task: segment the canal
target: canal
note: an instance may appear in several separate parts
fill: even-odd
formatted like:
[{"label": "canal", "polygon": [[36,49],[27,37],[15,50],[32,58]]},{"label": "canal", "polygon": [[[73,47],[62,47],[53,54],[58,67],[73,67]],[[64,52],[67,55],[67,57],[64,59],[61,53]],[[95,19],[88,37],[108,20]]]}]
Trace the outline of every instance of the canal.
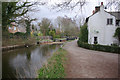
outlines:
[{"label": "canal", "polygon": [[46,63],[48,58],[61,46],[59,45],[43,45],[39,46],[35,46],[27,48],[22,48],[9,51],[6,51],[2,53],[2,77],[5,78],[36,78],[38,74],[38,70],[42,67],[42,65]]}]

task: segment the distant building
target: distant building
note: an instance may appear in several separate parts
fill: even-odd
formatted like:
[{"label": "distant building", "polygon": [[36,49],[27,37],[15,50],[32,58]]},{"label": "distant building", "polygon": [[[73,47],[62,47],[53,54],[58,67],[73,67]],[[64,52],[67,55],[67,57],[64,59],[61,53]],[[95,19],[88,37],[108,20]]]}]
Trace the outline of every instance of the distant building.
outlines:
[{"label": "distant building", "polygon": [[96,6],[94,12],[93,10],[93,14],[87,18],[86,17],[86,22],[88,26],[88,43],[91,44],[97,44],[106,45],[110,45],[115,43],[116,45],[116,43],[119,44],[119,42],[114,36],[113,38],[116,28],[120,26],[120,12],[108,12],[104,10],[104,7],[103,2],[101,2],[101,6]]},{"label": "distant building", "polygon": [[16,23],[15,22],[11,22],[10,26],[11,25],[10,27],[9,25],[8,31],[11,33],[15,33],[19,31]]},{"label": "distant building", "polygon": [[19,25],[14,22],[11,22],[10,27],[9,25],[8,31],[11,33],[21,32],[25,33],[26,31],[26,29],[22,27],[18,27]]}]

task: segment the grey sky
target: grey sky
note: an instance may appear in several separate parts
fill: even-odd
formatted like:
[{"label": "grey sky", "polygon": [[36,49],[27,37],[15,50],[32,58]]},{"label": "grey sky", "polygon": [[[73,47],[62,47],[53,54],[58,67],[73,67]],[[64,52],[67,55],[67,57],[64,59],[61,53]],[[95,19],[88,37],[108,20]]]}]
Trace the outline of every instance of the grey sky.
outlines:
[{"label": "grey sky", "polygon": [[[106,6],[106,0],[87,0],[87,2],[85,6],[83,8],[82,13],[80,9],[79,11],[79,6],[75,8],[75,9],[71,11],[67,10],[63,10],[59,12],[58,12],[55,10],[50,9],[50,6],[56,3],[58,3],[63,0],[45,0],[48,1],[48,4],[44,6],[37,6],[37,7],[40,11],[35,12],[31,12],[30,15],[31,18],[37,18],[38,19],[37,22],[34,22],[35,25],[36,23],[41,21],[42,19],[42,18],[46,17],[44,18],[48,18],[52,20],[53,22],[55,18],[56,19],[59,15],[60,16],[64,17],[65,15],[71,18],[75,18],[76,15],[78,16],[76,18],[79,19],[80,17],[81,16],[85,18],[91,15],[93,10],[96,8],[94,7],[100,5],[101,1],[102,3],[103,1]],[[37,1],[39,0],[35,0],[33,1]],[[32,1],[34,0],[29,0]],[[77,0],[72,0],[75,1]]]}]

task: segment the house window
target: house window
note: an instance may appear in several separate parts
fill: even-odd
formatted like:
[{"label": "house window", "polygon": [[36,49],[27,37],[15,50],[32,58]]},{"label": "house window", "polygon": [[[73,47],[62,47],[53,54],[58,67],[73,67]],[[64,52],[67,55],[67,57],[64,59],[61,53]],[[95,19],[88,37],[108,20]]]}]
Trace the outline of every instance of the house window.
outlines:
[{"label": "house window", "polygon": [[98,42],[97,37],[94,37],[94,44],[97,44]]},{"label": "house window", "polygon": [[14,30],[16,30],[16,27],[14,27]]},{"label": "house window", "polygon": [[10,25],[9,28],[10,29],[11,29]]},{"label": "house window", "polygon": [[116,20],[116,26],[120,26],[120,20]]},{"label": "house window", "polygon": [[112,25],[113,23],[113,19],[112,18],[108,18],[107,21],[107,25]]}]

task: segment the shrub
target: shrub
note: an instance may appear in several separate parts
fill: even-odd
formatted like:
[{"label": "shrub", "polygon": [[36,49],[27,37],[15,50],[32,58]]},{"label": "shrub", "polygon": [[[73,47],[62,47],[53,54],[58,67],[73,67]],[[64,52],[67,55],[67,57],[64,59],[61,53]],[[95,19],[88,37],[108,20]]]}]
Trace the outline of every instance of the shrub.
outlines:
[{"label": "shrub", "polygon": [[26,39],[27,37],[26,33],[18,32],[17,31],[14,35],[14,38],[21,38]]},{"label": "shrub", "polygon": [[49,35],[53,37],[51,38],[55,38],[55,31],[51,30],[50,32],[49,30]]},{"label": "shrub", "polygon": [[120,28],[118,27],[115,32],[114,37],[117,37],[120,42]]},{"label": "shrub", "polygon": [[101,45],[95,44],[97,45],[93,44],[90,44],[82,42],[79,40],[77,42],[79,47],[82,47],[88,49],[94,50],[107,52],[116,53],[120,53],[120,47],[116,46],[111,46],[105,45]]},{"label": "shrub", "polygon": [[25,33],[19,32],[17,32],[13,35],[20,36],[25,36]]},{"label": "shrub", "polygon": [[55,38],[60,38],[60,35],[55,35]]},{"label": "shrub", "polygon": [[79,40],[83,42],[88,42],[88,33],[87,24],[84,24],[80,29],[80,31]]},{"label": "shrub", "polygon": [[38,36],[37,32],[34,32],[33,34],[34,36]]}]

